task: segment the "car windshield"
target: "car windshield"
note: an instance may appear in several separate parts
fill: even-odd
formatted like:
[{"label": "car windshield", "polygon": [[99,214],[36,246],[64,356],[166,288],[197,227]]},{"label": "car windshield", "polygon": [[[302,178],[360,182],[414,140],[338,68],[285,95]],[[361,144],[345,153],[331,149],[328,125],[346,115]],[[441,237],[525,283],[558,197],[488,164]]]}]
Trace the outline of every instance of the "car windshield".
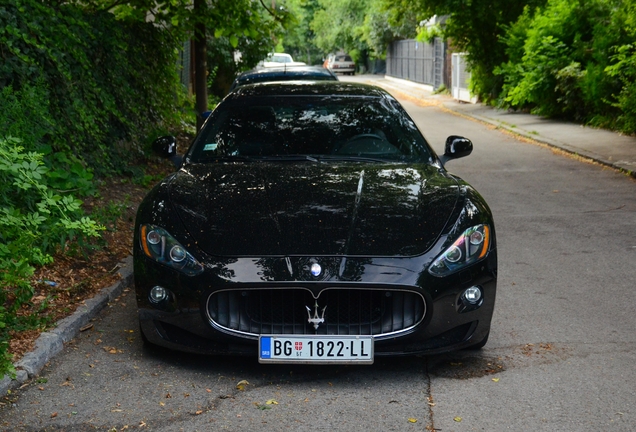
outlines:
[{"label": "car windshield", "polygon": [[336,77],[325,72],[297,71],[289,70],[280,72],[254,74],[243,76],[236,79],[231,88],[231,90],[239,86],[261,82],[287,81],[294,80],[329,81],[337,81]]},{"label": "car windshield", "polygon": [[403,162],[411,161],[428,162],[432,160],[431,152],[425,140],[413,122],[395,100],[376,97],[338,96],[297,97],[291,96],[270,96],[227,100],[218,106],[193,144],[187,156],[191,162],[203,162],[220,159],[248,160],[307,160],[311,161],[340,160]]},{"label": "car windshield", "polygon": [[267,61],[274,62],[284,63],[288,63],[292,62],[292,60],[290,56],[282,55],[273,55],[267,59],[269,60]]}]

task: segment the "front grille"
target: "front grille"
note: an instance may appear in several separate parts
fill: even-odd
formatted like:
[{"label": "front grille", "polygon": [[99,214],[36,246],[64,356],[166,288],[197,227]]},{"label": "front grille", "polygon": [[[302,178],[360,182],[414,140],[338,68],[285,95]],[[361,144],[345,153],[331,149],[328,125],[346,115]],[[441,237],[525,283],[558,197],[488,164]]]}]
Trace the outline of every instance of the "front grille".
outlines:
[{"label": "front grille", "polygon": [[[213,293],[208,299],[207,310],[209,318],[214,325],[228,331],[254,336],[262,334],[317,334],[340,335],[367,335],[380,336],[409,329],[421,322],[425,314],[425,302],[421,295],[412,291],[356,289],[324,289],[316,300],[308,289],[265,289],[231,290]],[[324,317],[324,322],[318,323],[317,329],[307,320]]]}]

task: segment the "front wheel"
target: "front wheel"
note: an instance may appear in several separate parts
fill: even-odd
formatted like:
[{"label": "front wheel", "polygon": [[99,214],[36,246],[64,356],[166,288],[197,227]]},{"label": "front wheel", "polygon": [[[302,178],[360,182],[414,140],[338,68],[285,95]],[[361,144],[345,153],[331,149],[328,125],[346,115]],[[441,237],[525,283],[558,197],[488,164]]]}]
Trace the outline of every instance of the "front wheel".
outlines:
[{"label": "front wheel", "polygon": [[489,335],[490,331],[488,331],[488,332],[484,338],[478,343],[465,348],[467,350],[479,350],[483,348],[487,343],[489,338]]}]

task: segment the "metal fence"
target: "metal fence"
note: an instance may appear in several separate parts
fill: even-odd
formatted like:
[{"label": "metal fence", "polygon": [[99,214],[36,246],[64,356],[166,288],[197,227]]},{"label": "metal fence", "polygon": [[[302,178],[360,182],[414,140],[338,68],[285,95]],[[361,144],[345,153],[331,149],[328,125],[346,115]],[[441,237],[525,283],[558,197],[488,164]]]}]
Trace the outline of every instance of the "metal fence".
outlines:
[{"label": "metal fence", "polygon": [[440,38],[435,38],[432,43],[424,43],[413,40],[407,40],[395,41],[390,44],[387,51],[386,64],[386,75],[419,83],[433,86],[434,90],[443,85],[448,86],[446,75],[446,47],[444,41]]}]

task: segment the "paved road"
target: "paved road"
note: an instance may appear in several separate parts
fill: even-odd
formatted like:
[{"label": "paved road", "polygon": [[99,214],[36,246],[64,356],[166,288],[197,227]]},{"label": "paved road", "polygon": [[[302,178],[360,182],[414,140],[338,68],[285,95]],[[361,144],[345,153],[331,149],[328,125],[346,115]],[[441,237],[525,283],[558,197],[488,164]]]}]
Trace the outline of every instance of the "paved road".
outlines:
[{"label": "paved road", "polygon": [[[264,366],[251,359],[203,357],[143,349],[137,329],[133,294],[127,291],[93,322],[93,328],[83,332],[43,370],[41,378],[12,393],[13,404],[0,407],[0,430],[34,431],[143,430],[171,431],[244,430],[271,431],[286,430],[409,431],[536,430],[541,431],[632,430],[636,419],[636,317],[633,297],[636,255],[636,181],[622,174],[556,154],[546,148],[520,141],[489,126],[406,101],[405,105],[436,150],[441,152],[446,135],[461,134],[475,141],[474,155],[448,164],[448,168],[478,188],[491,205],[497,222],[500,263],[499,291],[490,342],[481,352],[463,352],[440,356],[378,360],[373,366]],[[236,388],[243,379],[250,384]]]}]

